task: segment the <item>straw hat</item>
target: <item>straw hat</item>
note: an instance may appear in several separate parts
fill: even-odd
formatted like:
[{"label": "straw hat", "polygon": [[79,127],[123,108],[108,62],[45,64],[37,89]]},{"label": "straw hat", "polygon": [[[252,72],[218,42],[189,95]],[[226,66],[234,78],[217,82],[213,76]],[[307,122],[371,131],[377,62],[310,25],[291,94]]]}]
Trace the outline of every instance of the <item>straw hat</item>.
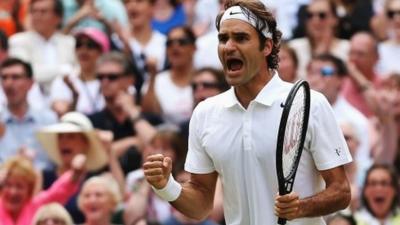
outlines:
[{"label": "straw hat", "polygon": [[60,166],[62,163],[60,152],[58,148],[58,143],[57,134],[62,133],[72,133],[81,132],[86,135],[89,142],[89,148],[86,154],[87,158],[86,167],[87,170],[91,171],[100,169],[106,165],[108,161],[106,151],[103,145],[97,135],[90,120],[86,116],[81,113],[77,112],[70,112],[62,116],[60,122],[56,124],[51,125],[44,127],[38,131],[37,135],[38,139],[46,151],[53,162]]}]

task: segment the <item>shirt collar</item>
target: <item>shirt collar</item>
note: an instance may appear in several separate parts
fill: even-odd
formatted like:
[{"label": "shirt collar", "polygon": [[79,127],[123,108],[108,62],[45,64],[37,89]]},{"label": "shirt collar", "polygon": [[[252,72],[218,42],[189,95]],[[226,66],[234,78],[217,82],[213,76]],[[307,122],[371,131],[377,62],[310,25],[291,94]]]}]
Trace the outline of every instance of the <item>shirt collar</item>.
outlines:
[{"label": "shirt collar", "polygon": [[[261,104],[267,106],[272,106],[272,105],[278,98],[282,92],[285,88],[282,88],[290,84],[285,82],[279,77],[277,71],[273,71],[273,75],[270,81],[266,84],[253,101]],[[224,106],[228,108],[233,106],[236,105],[240,105],[240,103],[237,98],[234,89],[234,87],[232,87],[225,93],[226,97]]]},{"label": "shirt collar", "polygon": [[4,121],[9,124],[9,123],[20,122],[35,122],[35,116],[31,109],[31,107],[29,107],[28,110],[22,119],[19,119],[12,114],[7,108],[5,108],[3,116]]}]

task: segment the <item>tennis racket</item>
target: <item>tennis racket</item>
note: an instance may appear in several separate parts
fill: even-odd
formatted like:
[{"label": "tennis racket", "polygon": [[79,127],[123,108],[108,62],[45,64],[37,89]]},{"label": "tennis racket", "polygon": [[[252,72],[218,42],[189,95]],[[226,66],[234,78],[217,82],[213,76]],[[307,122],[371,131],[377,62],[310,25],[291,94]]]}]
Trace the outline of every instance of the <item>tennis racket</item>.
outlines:
[{"label": "tennis racket", "polygon": [[[302,152],[307,131],[310,107],[310,91],[309,84],[303,80],[299,80],[294,85],[290,91],[283,106],[282,104],[283,110],[280,122],[277,140],[276,159],[276,165],[279,189],[279,194],[284,195],[289,193],[292,191],[296,173]],[[286,224],[286,219],[280,218],[278,220],[278,224],[282,225]]]}]

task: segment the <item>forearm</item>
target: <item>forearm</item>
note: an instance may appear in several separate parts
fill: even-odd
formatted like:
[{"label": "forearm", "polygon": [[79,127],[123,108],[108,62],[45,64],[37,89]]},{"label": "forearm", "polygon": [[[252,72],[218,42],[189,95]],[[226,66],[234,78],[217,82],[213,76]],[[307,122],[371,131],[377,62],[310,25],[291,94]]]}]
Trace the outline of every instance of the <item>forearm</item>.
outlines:
[{"label": "forearm", "polygon": [[214,191],[201,186],[189,181],[188,183],[182,184],[182,191],[178,199],[172,202],[171,201],[171,205],[186,216],[193,219],[202,220],[206,218],[210,214],[213,207],[213,198],[214,194],[209,194],[214,192]]},{"label": "forearm", "polygon": [[350,188],[347,182],[343,183],[336,183],[332,184],[323,191],[313,196],[300,200],[299,215],[300,218],[305,217],[315,217],[330,214],[339,210],[346,208],[348,205],[351,197]]}]

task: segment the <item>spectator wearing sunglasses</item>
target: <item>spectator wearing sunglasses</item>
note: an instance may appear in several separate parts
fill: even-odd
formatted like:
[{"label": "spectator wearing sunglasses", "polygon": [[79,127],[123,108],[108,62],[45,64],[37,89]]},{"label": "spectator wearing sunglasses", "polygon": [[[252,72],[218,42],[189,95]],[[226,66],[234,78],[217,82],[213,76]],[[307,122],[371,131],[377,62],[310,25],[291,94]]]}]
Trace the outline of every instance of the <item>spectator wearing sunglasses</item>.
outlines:
[{"label": "spectator wearing sunglasses", "polygon": [[105,107],[100,111],[90,115],[89,117],[92,122],[94,127],[103,130],[107,130],[112,132],[114,137],[112,144],[112,150],[118,158],[124,173],[126,174],[131,171],[140,167],[141,163],[141,154],[143,143],[149,142],[156,130],[144,119],[145,115],[141,114],[140,107],[136,104],[134,90],[133,86],[135,77],[138,72],[133,69],[129,60],[122,53],[116,52],[111,52],[103,55],[97,60],[96,67],[96,76],[100,84],[100,89],[105,101]]},{"label": "spectator wearing sunglasses", "polygon": [[398,58],[400,54],[400,0],[387,0],[385,6],[385,18],[387,21],[387,27],[386,31],[389,38],[383,42],[378,45],[379,55],[379,70],[382,75],[387,75],[395,72],[400,73],[400,65],[398,62]]},{"label": "spectator wearing sunglasses", "polygon": [[84,28],[75,32],[75,52],[79,65],[79,69],[67,76],[58,78],[52,83],[50,99],[52,108],[60,117],[70,111],[77,111],[88,115],[102,110],[105,104],[104,99],[100,91],[100,83],[96,78],[96,61],[101,55],[108,52],[110,48],[108,37],[101,31],[95,28]]},{"label": "spectator wearing sunglasses", "polygon": [[195,43],[195,35],[189,27],[184,26],[182,27],[175,27],[169,32],[166,43],[167,51],[167,56],[169,63],[169,69],[150,78],[147,91],[143,98],[142,107],[144,111],[161,116],[165,123],[177,125],[182,122],[190,118],[193,108],[193,95],[191,86],[191,82],[193,70],[193,59],[196,48]]},{"label": "spectator wearing sunglasses", "polygon": [[347,101],[341,93],[341,89],[345,78],[348,74],[347,69],[343,61],[332,55],[328,54],[324,54],[313,57],[307,68],[307,80],[309,81],[311,88],[324,94],[331,105],[336,119],[338,123],[349,123],[353,128],[354,126],[356,136],[359,141],[359,145],[357,149],[354,158],[357,165],[357,180],[361,186],[363,175],[372,162],[370,148],[371,150],[369,135],[369,124],[367,118],[359,111]]},{"label": "spectator wearing sunglasses", "polygon": [[338,23],[338,18],[336,12],[336,8],[334,3],[328,0],[312,0],[306,9],[306,37],[295,39],[289,42],[289,46],[295,50],[299,60],[298,75],[301,77],[305,77],[306,73],[306,68],[312,56],[320,54],[329,53],[334,55],[344,61],[346,61],[349,48],[349,42],[346,40],[339,39],[335,37],[335,33]]}]

